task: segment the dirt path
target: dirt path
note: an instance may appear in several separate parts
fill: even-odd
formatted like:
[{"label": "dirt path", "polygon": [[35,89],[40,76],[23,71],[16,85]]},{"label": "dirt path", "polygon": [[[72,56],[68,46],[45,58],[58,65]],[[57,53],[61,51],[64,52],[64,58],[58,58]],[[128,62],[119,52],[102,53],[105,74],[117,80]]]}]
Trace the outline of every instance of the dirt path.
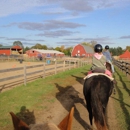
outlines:
[{"label": "dirt path", "polygon": [[[67,115],[72,106],[74,106],[75,107],[74,112],[74,116],[73,121],[72,130],[90,130],[90,127],[89,122],[87,109],[85,107],[85,102],[82,90],[83,90],[83,85],[81,84],[76,84],[71,87],[69,87],[66,89],[60,88],[60,86],[55,86],[59,89],[59,93],[56,94],[56,98],[57,100],[53,103],[51,105],[47,111],[41,114],[41,112],[37,113],[35,113],[36,121],[36,123],[43,123],[43,121],[49,122],[53,122],[58,125],[61,120]],[[116,118],[114,114],[113,103],[111,96],[110,98],[107,109],[108,111],[107,117],[108,119],[108,124],[109,130],[116,130],[117,126],[116,128]],[[94,130],[96,130],[95,125],[94,126]]]}]

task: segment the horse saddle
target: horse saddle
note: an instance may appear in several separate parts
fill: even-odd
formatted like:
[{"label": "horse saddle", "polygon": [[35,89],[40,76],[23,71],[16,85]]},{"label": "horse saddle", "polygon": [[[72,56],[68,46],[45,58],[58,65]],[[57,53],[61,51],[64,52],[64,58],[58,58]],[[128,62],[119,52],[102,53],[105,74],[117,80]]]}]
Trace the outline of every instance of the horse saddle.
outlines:
[{"label": "horse saddle", "polygon": [[84,77],[84,80],[93,76],[103,75],[110,79],[112,82],[114,79],[114,78],[107,75],[103,73],[90,73],[92,74],[88,74],[88,75]]}]

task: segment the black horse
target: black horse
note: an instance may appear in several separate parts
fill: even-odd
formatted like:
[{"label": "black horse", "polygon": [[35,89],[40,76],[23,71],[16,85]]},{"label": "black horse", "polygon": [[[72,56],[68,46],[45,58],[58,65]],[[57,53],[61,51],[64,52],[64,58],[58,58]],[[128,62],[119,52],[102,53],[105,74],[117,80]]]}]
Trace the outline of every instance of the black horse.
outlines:
[{"label": "black horse", "polygon": [[107,130],[106,120],[105,117],[105,113],[109,98],[112,93],[113,88],[114,84],[113,86],[113,81],[109,79],[109,78],[104,75],[97,75],[90,77],[86,79],[85,80],[83,88],[83,92],[86,102],[87,105],[86,106],[89,113],[89,118],[91,126],[92,124],[93,117],[94,117],[94,121],[96,126],[98,130]]}]

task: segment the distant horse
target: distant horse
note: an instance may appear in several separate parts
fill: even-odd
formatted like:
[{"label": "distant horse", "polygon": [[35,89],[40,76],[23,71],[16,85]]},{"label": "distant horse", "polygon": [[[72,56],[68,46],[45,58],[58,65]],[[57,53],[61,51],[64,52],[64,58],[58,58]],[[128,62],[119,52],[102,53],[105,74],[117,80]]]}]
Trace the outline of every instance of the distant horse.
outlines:
[{"label": "distant horse", "polygon": [[93,117],[94,117],[94,121],[96,126],[98,130],[108,130],[107,127],[105,116],[106,109],[110,95],[112,94],[113,86],[113,81],[112,81],[107,77],[104,75],[97,75],[90,77],[86,79],[85,80],[83,87],[83,92],[86,102],[87,105],[86,106],[89,113],[89,118],[91,126],[92,124]]},{"label": "distant horse", "polygon": [[72,125],[72,121],[74,112],[74,107],[72,107],[68,115],[60,122],[58,126],[53,123],[36,124],[27,125],[25,122],[20,119],[12,112],[10,112],[10,116],[11,115],[14,128],[14,130],[71,130]]},{"label": "distant horse", "polygon": [[106,69],[110,71],[112,74],[112,67],[110,63],[108,62],[106,62]]}]

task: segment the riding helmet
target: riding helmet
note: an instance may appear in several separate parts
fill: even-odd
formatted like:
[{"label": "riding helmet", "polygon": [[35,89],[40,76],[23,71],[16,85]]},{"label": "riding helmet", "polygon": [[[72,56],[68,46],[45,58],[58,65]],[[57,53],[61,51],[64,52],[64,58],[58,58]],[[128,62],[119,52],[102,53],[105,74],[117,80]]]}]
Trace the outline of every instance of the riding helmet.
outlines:
[{"label": "riding helmet", "polygon": [[106,44],[105,49],[109,49],[109,46],[107,45]]},{"label": "riding helmet", "polygon": [[102,52],[103,49],[101,45],[100,44],[96,44],[94,48],[94,51],[97,52]]}]

